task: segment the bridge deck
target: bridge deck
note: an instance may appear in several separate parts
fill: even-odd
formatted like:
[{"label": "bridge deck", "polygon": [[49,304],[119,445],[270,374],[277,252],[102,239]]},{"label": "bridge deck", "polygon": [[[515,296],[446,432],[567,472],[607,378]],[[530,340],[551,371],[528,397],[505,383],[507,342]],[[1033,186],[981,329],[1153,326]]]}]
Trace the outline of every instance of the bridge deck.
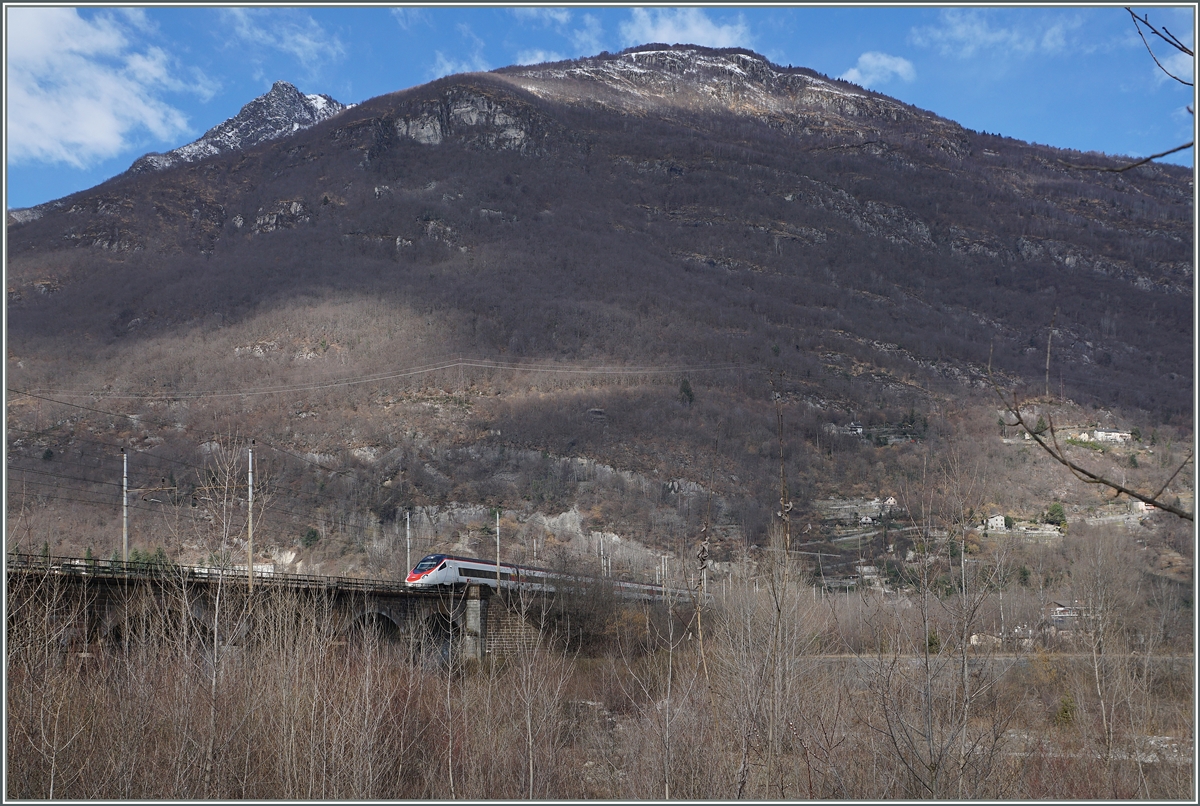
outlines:
[{"label": "bridge deck", "polygon": [[[118,581],[190,583],[209,585],[220,583],[250,586],[250,576],[245,567],[219,568],[183,565],[156,561],[125,562],[121,561],[10,553],[6,556],[6,571],[10,577],[15,574],[34,576],[52,575],[76,581],[92,580],[110,583]],[[304,589],[343,593],[356,592],[375,595],[417,597],[445,596],[447,588],[414,586],[402,581],[383,579],[255,571],[252,576],[254,589]],[[550,579],[546,584],[523,582],[502,587],[549,593],[573,590],[579,585],[603,582],[611,583],[619,598],[651,600],[669,596],[673,599],[686,599],[695,595],[694,591],[599,578],[572,576]],[[480,580],[479,589],[484,598],[495,595],[495,589],[485,580]],[[701,597],[707,605],[713,601],[711,593]]]},{"label": "bridge deck", "polygon": [[[244,568],[217,568],[156,562],[127,562],[9,553],[5,567],[9,574],[43,575],[50,574],[71,578],[94,578],[98,580],[181,581],[208,583],[222,582],[249,585],[249,575]],[[428,593],[402,582],[383,579],[263,572],[253,572],[253,587],[316,589],[392,594],[403,593]]]}]

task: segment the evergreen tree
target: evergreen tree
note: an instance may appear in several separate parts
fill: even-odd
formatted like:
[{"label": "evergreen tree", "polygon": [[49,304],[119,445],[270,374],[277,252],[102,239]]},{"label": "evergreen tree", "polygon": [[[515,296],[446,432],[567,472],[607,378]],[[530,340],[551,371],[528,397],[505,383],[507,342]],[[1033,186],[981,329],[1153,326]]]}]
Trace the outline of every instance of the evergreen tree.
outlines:
[{"label": "evergreen tree", "polygon": [[681,382],[679,389],[679,398],[684,404],[690,407],[694,401],[694,393],[688,379],[684,378]]}]

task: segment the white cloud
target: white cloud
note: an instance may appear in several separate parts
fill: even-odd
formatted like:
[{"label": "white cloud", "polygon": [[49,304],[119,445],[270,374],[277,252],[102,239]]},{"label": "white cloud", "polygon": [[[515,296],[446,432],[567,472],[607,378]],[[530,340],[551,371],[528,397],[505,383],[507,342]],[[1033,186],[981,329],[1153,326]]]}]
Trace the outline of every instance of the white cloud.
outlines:
[{"label": "white cloud", "polygon": [[569,37],[578,54],[587,55],[597,55],[603,48],[603,28],[598,18],[591,14],[585,14],[582,19],[583,25],[569,32]]},{"label": "white cloud", "polygon": [[198,90],[175,76],[170,57],[158,47],[139,47],[131,42],[131,30],[120,22],[131,17],[100,14],[87,21],[75,9],[63,7],[7,8],[7,157],[14,163],[36,162],[59,163],[81,168],[118,155],[131,145],[132,140],[147,133],[157,142],[166,142],[188,131],[186,115],[161,99],[162,91],[197,91],[203,96],[207,82]]},{"label": "white cloud", "polygon": [[[603,27],[595,15],[588,13],[583,14],[578,24],[572,25],[576,18],[570,9],[549,7],[521,7],[509,9],[510,13],[519,20],[525,23],[554,29],[555,33],[571,41],[574,55],[595,55],[602,50]],[[553,51],[525,50],[518,57],[519,63],[524,64],[537,63],[529,60],[539,54],[545,52],[555,60],[566,58]]]},{"label": "white cloud", "polygon": [[326,31],[310,16],[293,9],[282,10],[237,7],[222,9],[222,17],[230,25],[233,43],[275,50],[293,57],[312,77],[324,62],[340,60],[345,54],[345,49],[338,37]]},{"label": "white cloud", "polygon": [[480,53],[485,46],[485,42],[477,35],[473,31],[466,23],[460,23],[455,27],[463,38],[471,42],[475,50],[476,54]]},{"label": "white cloud", "polygon": [[447,75],[470,72],[484,72],[492,69],[483,56],[486,43],[478,36],[464,22],[456,26],[459,33],[470,45],[470,53],[462,58],[447,57],[441,50],[435,51],[435,62],[429,72],[430,78],[438,78]]},{"label": "white cloud", "polygon": [[546,62],[564,61],[567,57],[556,52],[537,49],[538,50],[523,50],[518,53],[516,63],[522,65],[527,65],[538,64]]},{"label": "white cloud", "polygon": [[158,32],[158,26],[148,17],[144,8],[137,7],[116,9],[116,12],[122,16],[133,27],[144,33],[152,34]]},{"label": "white cloud", "polygon": [[448,75],[472,72],[484,72],[490,69],[489,65],[485,62],[479,54],[474,54],[465,59],[455,59],[447,56],[439,49],[435,54],[435,63],[430,70],[430,75],[434,78],[439,78]]},{"label": "white cloud", "polygon": [[555,24],[560,26],[568,23],[571,18],[571,11],[565,8],[541,7],[517,7],[509,10],[514,16],[521,20],[539,23],[543,25]]},{"label": "white cloud", "polygon": [[1083,23],[1077,16],[1061,17],[1048,24],[1046,16],[1041,17],[1038,23],[1028,23],[1012,14],[1006,14],[1015,23],[1006,27],[993,25],[994,13],[986,10],[945,9],[940,12],[938,25],[913,28],[908,39],[915,45],[936,48],[942,55],[963,58],[971,58],[982,51],[1002,50],[1009,54],[1027,55],[1037,53],[1062,53],[1073,47],[1069,35]]},{"label": "white cloud", "polygon": [[912,63],[906,59],[884,53],[871,51],[861,54],[856,66],[846,71],[840,78],[853,82],[865,87],[875,87],[888,82],[893,78],[899,78],[907,83],[915,80],[916,72]]},{"label": "white cloud", "polygon": [[633,8],[629,20],[620,24],[620,33],[624,44],[631,45],[658,42],[668,44],[692,44],[713,47],[753,46],[753,41],[746,24],[740,13],[735,24],[717,24],[702,10],[695,8],[665,9],[653,9]]},{"label": "white cloud", "polygon": [[404,7],[406,8],[394,8],[390,10],[393,17],[401,28],[407,31],[415,24],[428,21],[425,11],[418,8]]},{"label": "white cloud", "polygon": [[1047,53],[1059,53],[1065,51],[1068,46],[1068,34],[1073,26],[1061,21],[1051,25],[1043,32],[1037,45],[1040,50]]}]

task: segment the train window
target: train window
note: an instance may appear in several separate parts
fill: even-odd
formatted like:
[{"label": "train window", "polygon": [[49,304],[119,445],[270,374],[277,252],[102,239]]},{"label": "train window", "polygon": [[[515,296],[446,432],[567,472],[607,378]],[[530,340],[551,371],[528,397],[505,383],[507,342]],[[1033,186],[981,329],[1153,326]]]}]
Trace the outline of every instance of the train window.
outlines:
[{"label": "train window", "polygon": [[413,570],[414,573],[422,573],[433,569],[437,564],[440,558],[436,556],[428,556],[430,557],[423,558]]}]

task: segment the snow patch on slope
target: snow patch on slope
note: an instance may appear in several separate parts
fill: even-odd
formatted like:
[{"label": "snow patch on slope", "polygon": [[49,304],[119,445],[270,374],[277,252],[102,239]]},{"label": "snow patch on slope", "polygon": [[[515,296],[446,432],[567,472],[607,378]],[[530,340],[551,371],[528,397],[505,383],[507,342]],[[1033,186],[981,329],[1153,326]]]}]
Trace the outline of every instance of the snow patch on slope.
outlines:
[{"label": "snow patch on slope", "polygon": [[[754,114],[794,113],[811,106],[852,116],[870,112],[892,116],[901,114],[902,105],[849,85],[788,68],[779,68],[757,54],[735,51],[718,52],[687,46],[631,51],[612,56],[605,55],[549,65],[511,68],[498,71],[526,90],[542,97],[642,107],[661,104],[725,109]],[[578,97],[580,85],[595,89],[588,97]]]}]

